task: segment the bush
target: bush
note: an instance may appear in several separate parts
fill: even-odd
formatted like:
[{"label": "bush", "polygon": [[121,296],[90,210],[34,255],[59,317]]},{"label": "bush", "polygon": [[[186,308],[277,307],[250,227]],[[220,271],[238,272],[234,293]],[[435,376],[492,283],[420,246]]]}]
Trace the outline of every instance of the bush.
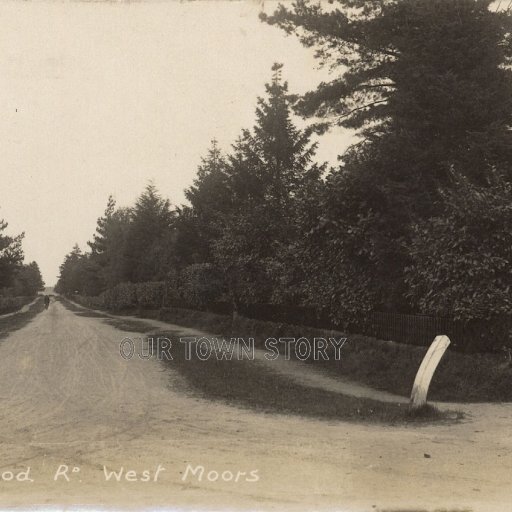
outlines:
[{"label": "bush", "polygon": [[185,268],[181,273],[181,296],[185,303],[191,306],[198,307],[202,307],[213,302],[218,302],[223,297],[226,287],[222,274],[216,266],[208,263],[192,264]]},{"label": "bush", "polygon": [[478,187],[464,178],[455,176],[455,190],[443,192],[444,209],[438,217],[431,218],[414,227],[412,240],[409,249],[411,264],[405,271],[408,295],[412,303],[424,314],[446,316],[465,321],[491,319],[497,315],[508,316],[512,315],[512,201],[512,186],[497,174],[492,174],[487,185]]},{"label": "bush", "polygon": [[103,309],[105,306],[104,299],[102,295],[98,296],[91,296],[75,295],[71,297],[74,301],[86,307],[94,309]]},{"label": "bush", "polygon": [[103,294],[105,307],[112,310],[117,311],[125,309],[129,309],[137,307],[138,303],[137,302],[136,289],[134,283],[120,283],[114,287],[105,291]]},{"label": "bush", "polygon": [[116,311],[127,310],[137,308],[158,308],[162,307],[165,296],[165,283],[161,282],[149,282],[145,283],[121,283],[112,288],[108,289],[100,295],[95,297],[76,295],[72,297],[73,300],[87,307],[98,309],[106,309]]},{"label": "bush", "polygon": [[165,282],[148,282],[146,283],[137,283],[135,286],[136,299],[139,307],[148,308],[159,308],[163,306],[165,295]]}]

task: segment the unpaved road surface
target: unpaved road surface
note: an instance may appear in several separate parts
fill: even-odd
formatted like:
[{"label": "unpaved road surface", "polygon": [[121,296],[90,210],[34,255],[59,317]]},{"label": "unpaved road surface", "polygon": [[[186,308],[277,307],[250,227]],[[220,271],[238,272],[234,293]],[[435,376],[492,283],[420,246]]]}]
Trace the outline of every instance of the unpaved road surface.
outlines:
[{"label": "unpaved road surface", "polygon": [[[509,510],[512,499],[512,405],[467,405],[468,418],[459,424],[415,427],[394,427],[323,421],[258,413],[195,398],[184,390],[179,374],[156,360],[124,359],[119,355],[119,342],[126,336],[140,336],[106,325],[101,319],[78,316],[56,302],[26,326],[0,342],[0,473],[6,477],[30,467],[30,481],[0,481],[0,508],[35,505],[98,505],[121,508],[169,507],[174,509],[329,510],[369,510],[413,507],[432,510],[438,507],[492,511]],[[249,472],[256,469],[260,481],[201,481],[196,477],[183,478],[188,464],[210,471]],[[151,481],[106,481],[104,465],[108,471],[134,470],[140,478],[143,470],[150,470]],[[54,479],[58,466],[69,465],[69,478]],[[165,468],[153,482],[157,465]]]}]

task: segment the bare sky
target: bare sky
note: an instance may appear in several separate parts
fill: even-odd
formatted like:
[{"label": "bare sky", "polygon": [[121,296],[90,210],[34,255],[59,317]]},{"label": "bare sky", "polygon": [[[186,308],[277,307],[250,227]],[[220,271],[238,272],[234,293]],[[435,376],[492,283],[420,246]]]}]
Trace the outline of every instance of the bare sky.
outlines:
[{"label": "bare sky", "polygon": [[[26,261],[37,260],[47,285],[55,284],[60,263],[76,241],[83,249],[95,230],[96,220],[104,211],[109,193],[114,195],[119,205],[131,205],[151,178],[161,192],[175,204],[184,202],[183,190],[192,183],[200,157],[204,155],[213,136],[226,151],[244,127],[252,127],[257,96],[264,94],[264,83],[270,80],[272,62],[282,62],[291,92],[303,92],[315,86],[326,74],[317,70],[311,51],[303,48],[296,39],[258,21],[261,4],[255,1],[155,2],[28,2],[2,0],[0,7],[2,26],[0,33],[0,217],[9,221],[9,233],[25,232]],[[319,160],[335,161],[350,138],[339,131],[320,138]],[[265,2],[265,11],[272,11],[276,3]]]}]

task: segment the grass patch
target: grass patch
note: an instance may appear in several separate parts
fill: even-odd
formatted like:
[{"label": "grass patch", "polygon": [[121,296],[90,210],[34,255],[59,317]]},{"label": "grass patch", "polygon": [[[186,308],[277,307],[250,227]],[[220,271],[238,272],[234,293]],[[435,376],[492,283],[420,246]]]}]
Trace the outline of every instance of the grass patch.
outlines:
[{"label": "grass patch", "polygon": [[115,328],[124,331],[134,332],[141,333],[146,333],[154,329],[154,326],[147,323],[145,323],[141,320],[134,320],[111,318],[107,318],[106,323]]},{"label": "grass patch", "polygon": [[407,412],[407,416],[412,419],[430,420],[434,421],[443,418],[443,413],[436,407],[428,403],[424,405],[417,408],[409,408]]},{"label": "grass patch", "polygon": [[124,331],[142,333],[146,333],[155,328],[153,325],[146,323],[142,320],[118,318],[109,316],[109,314],[82,308],[65,299],[60,296],[59,300],[66,308],[74,313],[78,316],[85,317],[103,319],[109,325],[117,329]]},{"label": "grass patch", "polygon": [[201,312],[194,310],[179,308],[165,308],[160,310],[159,319],[168,322],[181,326],[194,328],[215,334],[230,335],[232,326],[232,320],[230,316],[206,312]]},{"label": "grass patch", "polygon": [[41,298],[29,307],[27,312],[20,312],[4,318],[0,318],[0,341],[8,336],[13,332],[25,326],[38,314],[44,310],[44,306],[43,299]]},{"label": "grass patch", "polygon": [[[409,396],[417,370],[427,350],[426,348],[376,340],[362,336],[348,336],[348,340],[342,350],[340,361],[319,361],[313,363],[331,375],[342,375],[381,390],[389,391],[404,396]],[[512,401],[512,368],[500,354],[462,354],[448,349],[435,372],[429,391],[429,400],[461,402],[501,402]]]},{"label": "grass patch", "polygon": [[[194,356],[188,361],[185,357],[184,346],[177,346],[175,341],[171,352],[173,360],[163,362],[176,370],[184,377],[187,387],[194,395],[210,400],[216,400],[243,408],[264,412],[288,415],[297,415],[325,420],[336,420],[393,424],[421,424],[439,422],[452,422],[461,417],[453,413],[430,409],[428,414],[410,414],[408,406],[353,397],[323,390],[304,386],[270,370],[260,363],[250,360],[218,360],[214,357],[204,361]],[[164,336],[172,340],[179,338],[180,332],[159,332],[151,337]]]},{"label": "grass patch", "polygon": [[[254,337],[258,346],[262,347],[266,338],[290,337],[295,338],[305,337],[311,340],[315,337],[347,337],[347,341],[341,350],[341,360],[335,360],[333,349],[328,350],[328,361],[306,361],[335,378],[343,377],[379,390],[386,391],[406,397],[410,395],[415,375],[428,348],[380,340],[366,336],[346,334],[339,332],[272,322],[262,321],[240,317],[233,327],[229,316],[177,308],[168,308],[161,311],[161,318],[166,321],[228,336],[234,335],[245,338]],[[505,355],[488,353],[466,354],[453,351],[449,348],[443,357],[434,375],[429,391],[429,400],[461,402],[505,402],[512,401],[512,366],[506,359]]]},{"label": "grass patch", "polygon": [[83,308],[76,305],[67,299],[62,296],[58,296],[54,299],[59,302],[68,310],[74,312],[84,312],[88,311],[90,313],[95,313],[91,310],[87,310]]}]

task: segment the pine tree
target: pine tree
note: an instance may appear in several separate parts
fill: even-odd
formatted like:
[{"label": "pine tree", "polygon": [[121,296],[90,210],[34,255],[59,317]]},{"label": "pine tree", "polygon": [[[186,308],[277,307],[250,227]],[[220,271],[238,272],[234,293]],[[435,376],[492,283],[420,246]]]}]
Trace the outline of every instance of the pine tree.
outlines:
[{"label": "pine tree", "polygon": [[233,197],[229,189],[228,178],[226,171],[227,163],[218,146],[217,140],[213,139],[206,157],[202,158],[193,185],[184,192],[190,204],[179,209],[175,223],[175,233],[173,247],[174,265],[181,268],[189,264],[211,262],[212,258],[211,251],[212,243],[219,234],[220,218],[232,209]]},{"label": "pine tree", "polygon": [[115,211],[116,202],[111,194],[108,198],[108,202],[103,216],[97,219],[97,223],[96,232],[93,236],[93,241],[88,243],[91,250],[91,254],[100,262],[105,254],[107,249],[108,225]]},{"label": "pine tree", "polygon": [[22,241],[24,237],[24,233],[14,236],[6,235],[2,233],[8,226],[8,223],[1,219],[0,220],[0,289],[2,288],[11,286],[17,269],[21,266],[24,256],[22,246]]},{"label": "pine tree", "polygon": [[22,296],[35,296],[38,291],[44,290],[44,284],[38,264],[35,262],[30,262],[32,263],[22,265],[16,272],[14,290],[15,288],[15,295]]},{"label": "pine tree", "polygon": [[143,282],[161,279],[165,277],[168,265],[167,256],[167,251],[172,233],[172,224],[174,216],[168,199],[163,199],[158,192],[154,184],[150,183],[139,197],[132,212],[131,221],[127,236],[124,250],[125,262],[125,279],[134,282]]},{"label": "pine tree", "polygon": [[[356,153],[371,157],[376,173],[387,174],[392,183],[418,184],[416,198],[422,208],[421,191],[434,198],[437,187],[444,184],[452,167],[475,181],[485,182],[485,171],[494,166],[508,169],[512,158],[512,135],[509,128],[512,111],[512,85],[510,65],[512,61],[512,12],[490,9],[491,0],[387,0],[378,2],[358,0],[335,0],[336,8],[325,9],[306,0],[298,0],[292,9],[281,6],[272,17],[262,16],[264,20],[300,37],[303,44],[316,49],[316,54],[322,65],[330,67],[335,78],[303,96],[296,106],[302,116],[322,118],[319,129],[334,125],[357,130],[362,138]],[[418,211],[416,200],[407,205],[414,214]]]},{"label": "pine tree", "polygon": [[55,290],[59,293],[67,295],[82,292],[84,280],[83,277],[81,264],[84,256],[78,244],[75,244],[71,252],[67,254],[63,262],[60,267],[60,275]]},{"label": "pine tree", "polygon": [[221,216],[220,235],[214,242],[214,259],[224,270],[234,301],[260,302],[283,299],[289,286],[290,264],[290,251],[301,232],[295,217],[301,192],[306,189],[309,182],[317,182],[324,168],[311,163],[317,146],[310,143],[311,132],[297,129],[291,119],[288,85],[281,78],[281,64],[275,64],[272,69],[273,73],[272,82],[266,85],[266,98],[259,98],[256,113],[256,124],[253,130],[244,130],[227,161],[227,187],[232,198],[230,209]]},{"label": "pine tree", "polygon": [[131,212],[127,209],[116,209],[116,203],[113,196],[109,196],[106,209],[102,217],[98,218],[96,232],[93,236],[93,241],[88,243],[91,250],[89,261],[89,272],[94,275],[94,280],[97,284],[95,288],[97,294],[104,290],[117,284],[123,280],[123,273],[125,269],[124,258],[124,254],[125,244],[131,220]]}]

